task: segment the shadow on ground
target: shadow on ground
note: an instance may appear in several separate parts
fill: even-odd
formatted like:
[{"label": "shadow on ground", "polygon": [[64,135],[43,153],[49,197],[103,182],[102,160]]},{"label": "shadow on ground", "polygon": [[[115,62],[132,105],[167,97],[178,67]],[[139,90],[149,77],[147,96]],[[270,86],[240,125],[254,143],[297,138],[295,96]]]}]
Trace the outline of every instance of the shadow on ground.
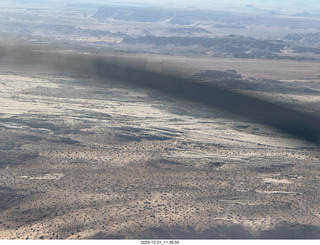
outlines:
[{"label": "shadow on ground", "polygon": [[[167,229],[152,227],[138,233],[133,237],[129,238],[136,239],[320,239],[320,227],[316,226],[309,225],[291,224],[285,224],[280,226],[279,226],[274,229],[261,231],[260,233],[254,234],[247,230],[241,225],[221,225],[209,228],[201,232],[197,232],[193,227],[189,226],[186,228],[179,228]],[[99,232],[89,239],[128,239],[128,237],[124,235],[113,235],[107,234],[103,232]]]}]

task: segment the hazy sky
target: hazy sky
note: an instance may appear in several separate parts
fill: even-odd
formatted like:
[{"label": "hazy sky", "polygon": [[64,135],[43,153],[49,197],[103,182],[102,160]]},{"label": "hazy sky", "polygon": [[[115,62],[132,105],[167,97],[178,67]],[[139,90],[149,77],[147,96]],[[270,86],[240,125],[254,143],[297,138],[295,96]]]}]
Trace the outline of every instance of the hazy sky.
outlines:
[{"label": "hazy sky", "polygon": [[125,3],[154,4],[158,4],[170,6],[184,6],[201,5],[205,7],[234,5],[235,6],[255,5],[257,7],[282,8],[294,8],[315,7],[315,6],[319,8],[320,4],[320,0],[195,0],[136,0],[91,0],[93,1],[87,0],[65,0],[65,2],[87,2],[105,4],[112,2],[117,3]]},{"label": "hazy sky", "polygon": [[38,4],[46,4],[50,2],[56,4],[63,5],[69,3],[86,3],[109,4],[117,4],[144,5],[142,6],[151,5],[157,5],[163,7],[184,7],[191,8],[214,9],[231,9],[237,10],[237,8],[240,10],[247,5],[251,5],[256,8],[260,9],[269,10],[274,10],[284,12],[301,12],[306,11],[320,13],[320,0],[45,0],[47,1],[39,0],[1,0],[0,6],[6,5],[6,3],[11,4],[15,3],[23,5]]}]

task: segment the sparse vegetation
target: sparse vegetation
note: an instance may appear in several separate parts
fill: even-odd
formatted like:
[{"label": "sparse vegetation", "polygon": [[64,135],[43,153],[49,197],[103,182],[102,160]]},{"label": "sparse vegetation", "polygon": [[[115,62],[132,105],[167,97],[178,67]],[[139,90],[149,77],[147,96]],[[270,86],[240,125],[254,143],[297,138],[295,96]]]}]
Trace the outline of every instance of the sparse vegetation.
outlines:
[{"label": "sparse vegetation", "polygon": [[[296,111],[318,113],[320,108],[319,45],[319,21],[313,12],[268,12],[251,5],[244,6],[245,12],[229,13],[228,9],[199,11],[180,9],[169,10],[152,7],[102,6],[87,4],[50,5],[50,1],[17,8],[16,1],[2,1],[0,12],[0,198],[0,239],[139,239],[286,238],[319,238],[319,183],[319,146],[298,139],[277,130],[217,109],[211,106],[192,102],[182,95],[175,97],[170,92],[172,75],[192,79],[191,94],[202,84],[218,85],[223,88],[288,106]],[[124,83],[117,80],[135,74],[132,69],[145,71],[153,78],[168,74],[160,92],[156,79],[135,79],[136,84]],[[135,85],[149,82],[153,85],[148,88]],[[261,13],[252,18],[252,10]],[[18,47],[22,43],[28,47]]]}]

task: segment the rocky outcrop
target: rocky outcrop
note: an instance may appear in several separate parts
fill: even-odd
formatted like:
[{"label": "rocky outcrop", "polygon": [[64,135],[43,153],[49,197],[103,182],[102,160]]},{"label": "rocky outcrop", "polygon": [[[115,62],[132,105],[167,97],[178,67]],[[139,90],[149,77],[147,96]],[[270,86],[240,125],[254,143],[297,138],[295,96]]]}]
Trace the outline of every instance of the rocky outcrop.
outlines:
[{"label": "rocky outcrop", "polygon": [[259,40],[249,37],[240,36],[236,35],[231,35],[223,37],[212,38],[206,37],[161,37],[149,35],[147,36],[141,36],[136,38],[130,37],[126,37],[122,40],[124,44],[143,44],[161,46],[169,45],[173,45],[179,47],[184,47],[194,45],[200,46],[204,50],[199,50],[199,52],[208,52],[209,50],[214,52],[218,52],[231,55],[235,57],[250,58],[260,58],[264,56],[271,57],[275,56],[275,53],[280,53],[281,51],[286,45],[283,41],[275,40]]}]

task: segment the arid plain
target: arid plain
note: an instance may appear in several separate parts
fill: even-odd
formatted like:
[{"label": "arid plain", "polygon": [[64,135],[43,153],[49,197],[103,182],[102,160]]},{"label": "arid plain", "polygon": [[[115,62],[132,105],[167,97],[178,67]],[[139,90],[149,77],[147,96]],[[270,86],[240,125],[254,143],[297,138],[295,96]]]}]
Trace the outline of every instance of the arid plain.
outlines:
[{"label": "arid plain", "polygon": [[[17,70],[9,70],[3,63],[1,73],[1,139],[0,143],[1,163],[1,214],[0,238],[5,239],[53,239],[106,238],[224,238],[319,238],[319,147],[272,129],[212,108],[173,97],[160,92],[127,86],[114,80],[75,75],[63,76],[53,71],[28,72],[28,66],[22,66]],[[283,87],[291,87],[293,82],[283,81],[280,91],[270,93],[286,102],[294,100],[301,108],[307,105],[315,112],[320,101],[317,72],[308,72],[309,79],[295,80],[295,88],[310,88],[305,95],[283,92]],[[249,65],[245,74],[249,77],[256,76],[257,68]],[[287,74],[289,78],[291,73],[283,68],[277,70],[277,74]],[[230,66],[246,66],[235,59],[233,65],[229,59]],[[206,61],[215,64],[221,64],[220,59],[213,59]],[[298,67],[299,62],[292,62]]]},{"label": "arid plain", "polygon": [[[266,105],[287,108],[299,115],[298,121],[303,122],[303,115],[310,114],[319,121],[320,101],[320,12],[316,1],[267,1],[252,1],[254,5],[237,1],[180,1],[167,5],[153,1],[145,4],[122,1],[38,1],[3,0],[0,4],[0,239],[227,239],[246,238],[275,239],[320,238],[320,159],[319,144],[285,133],[279,129],[221,109],[189,99],[180,92],[185,86],[173,87],[176,93],[171,93],[170,89],[155,89],[159,84],[142,76],[154,77],[163,82],[177,76],[186,81],[194,80],[191,88],[213,84],[220,91],[231,91],[253,101],[266,100]],[[294,125],[296,117],[283,121],[284,115],[271,119],[272,123],[281,119],[285,125]],[[240,108],[243,101],[222,98],[225,102]],[[189,98],[202,97],[189,91]],[[319,135],[319,125],[314,126]],[[300,135],[311,128],[304,128]]]}]

